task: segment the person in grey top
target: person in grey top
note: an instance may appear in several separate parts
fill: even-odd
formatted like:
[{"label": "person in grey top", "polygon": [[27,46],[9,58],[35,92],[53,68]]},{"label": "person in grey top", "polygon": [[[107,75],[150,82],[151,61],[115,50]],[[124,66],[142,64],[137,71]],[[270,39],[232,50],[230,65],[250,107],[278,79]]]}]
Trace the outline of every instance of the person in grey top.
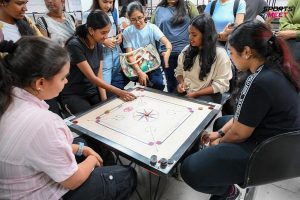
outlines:
[{"label": "person in grey top", "polygon": [[251,20],[255,19],[258,15],[262,14],[264,10],[265,9],[263,8],[268,6],[268,3],[264,0],[245,0],[246,4],[246,12],[244,21]]},{"label": "person in grey top", "polygon": [[37,19],[37,24],[40,31],[43,35],[50,38],[58,43],[63,47],[65,43],[68,38],[69,38],[74,34],[76,22],[75,17],[69,14],[64,12],[64,4],[65,4],[64,0],[44,0],[46,6],[49,11],[48,13],[41,17]]}]

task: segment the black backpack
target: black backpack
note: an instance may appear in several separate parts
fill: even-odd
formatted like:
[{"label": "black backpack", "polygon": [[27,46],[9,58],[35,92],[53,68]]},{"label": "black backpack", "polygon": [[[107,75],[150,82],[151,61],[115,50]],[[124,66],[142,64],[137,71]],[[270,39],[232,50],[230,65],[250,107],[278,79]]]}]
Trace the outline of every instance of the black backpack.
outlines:
[{"label": "black backpack", "polygon": [[[239,4],[240,0],[235,0],[233,8],[234,19],[236,17],[237,11]],[[213,16],[213,15],[217,1],[218,0],[214,0],[211,4],[210,13],[211,16]]]}]

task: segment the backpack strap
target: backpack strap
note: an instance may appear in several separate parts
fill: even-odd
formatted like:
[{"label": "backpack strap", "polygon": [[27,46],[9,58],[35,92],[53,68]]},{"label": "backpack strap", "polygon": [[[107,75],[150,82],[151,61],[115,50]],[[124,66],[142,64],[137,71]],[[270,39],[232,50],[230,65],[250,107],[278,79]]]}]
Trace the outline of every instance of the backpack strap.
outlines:
[{"label": "backpack strap", "polygon": [[48,38],[49,37],[50,38],[51,37],[49,31],[48,30],[48,26],[44,17],[43,16],[39,18],[41,19],[44,26],[46,30]]},{"label": "backpack strap", "polygon": [[75,17],[71,14],[69,14],[71,17],[74,23],[76,23]]},{"label": "backpack strap", "polygon": [[234,3],[233,10],[234,18],[236,18],[236,16],[239,4],[240,0],[235,0]]},{"label": "backpack strap", "polygon": [[210,11],[210,15],[213,16],[213,15],[217,1],[218,0],[214,0],[211,4]]},{"label": "backpack strap", "polygon": [[115,8],[111,11],[113,19],[116,26],[117,34],[119,32],[118,21],[118,17],[116,8]]}]

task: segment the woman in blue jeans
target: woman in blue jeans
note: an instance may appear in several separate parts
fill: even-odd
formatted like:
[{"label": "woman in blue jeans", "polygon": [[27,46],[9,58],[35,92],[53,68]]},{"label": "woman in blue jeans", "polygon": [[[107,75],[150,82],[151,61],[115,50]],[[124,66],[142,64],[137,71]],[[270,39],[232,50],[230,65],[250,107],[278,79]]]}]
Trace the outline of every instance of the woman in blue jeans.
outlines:
[{"label": "woman in blue jeans", "polygon": [[276,37],[262,22],[256,21],[248,21],[235,28],[229,38],[231,58],[238,70],[252,72],[247,78],[243,87],[240,91],[234,116],[228,118],[221,123],[217,121],[219,127],[215,127],[214,132],[202,136],[202,143],[209,143],[209,147],[188,156],[183,162],[181,168],[182,177],[186,183],[196,190],[200,192],[212,194],[210,200],[233,200],[238,198],[241,192],[233,185],[243,183],[247,164],[251,154],[258,144],[273,136],[290,131],[300,130],[300,106],[299,102],[300,80],[300,67],[291,59],[287,46],[284,41]]}]

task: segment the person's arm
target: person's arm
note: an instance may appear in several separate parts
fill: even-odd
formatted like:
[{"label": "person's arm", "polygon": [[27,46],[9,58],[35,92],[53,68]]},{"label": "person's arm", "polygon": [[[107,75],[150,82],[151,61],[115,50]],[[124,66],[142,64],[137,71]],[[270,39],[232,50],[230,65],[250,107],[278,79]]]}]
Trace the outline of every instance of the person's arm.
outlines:
[{"label": "person's arm", "polygon": [[109,84],[105,83],[105,81],[94,74],[94,73],[87,61],[86,60],[79,63],[77,63],[77,66],[80,70],[90,82],[99,87],[101,87],[115,94],[125,101],[130,101],[136,98],[135,97],[135,96],[129,92],[125,91],[122,90]]},{"label": "person's arm", "polygon": [[178,93],[182,93],[186,91],[184,83],[183,73],[184,69],[183,70],[184,55],[184,51],[185,51],[187,47],[185,47],[182,51],[178,57],[177,68],[176,66],[174,73],[175,71],[175,76],[177,80],[178,84],[177,87],[177,91]]},{"label": "person's arm", "polygon": [[177,86],[177,91],[178,93],[182,93],[186,91],[184,83],[184,80],[182,75],[180,75],[176,76],[176,78],[178,83]]},{"label": "person's arm", "polygon": [[[285,40],[291,39],[295,39],[298,41],[300,41],[300,23],[297,23],[293,22],[294,15],[296,11],[296,9],[299,9],[300,7],[296,7],[295,2],[297,1],[289,1],[287,6],[290,8],[292,7],[296,8],[292,11],[288,11],[287,15],[284,17],[280,18],[280,31],[276,33],[276,36]],[[299,14],[299,11],[298,12]]]},{"label": "person's arm", "polygon": [[245,15],[244,13],[240,13],[236,15],[235,24],[237,25],[241,25],[239,24],[243,23]]},{"label": "person's arm", "polygon": [[91,155],[89,155],[84,161],[79,164],[78,165],[78,170],[70,177],[64,181],[59,183],[62,185],[62,186],[68,189],[73,190],[77,188],[83,184],[87,179],[88,178],[95,167],[100,166],[100,164],[98,160],[95,156]]},{"label": "person's arm", "polygon": [[214,91],[212,86],[207,86],[209,87],[202,88],[194,92],[191,92],[186,95],[187,97],[194,98],[205,95],[214,94]]},{"label": "person's arm", "polygon": [[168,37],[163,36],[160,40],[160,42],[164,44],[167,50],[166,52],[162,52],[162,55],[164,59],[165,67],[166,68],[170,67],[169,66],[169,58],[172,51],[172,45],[168,39],[166,38]]},{"label": "person's arm", "polygon": [[212,69],[210,70],[214,70],[213,72],[211,84],[214,93],[223,93],[228,91],[230,87],[230,81],[232,78],[232,68],[230,59],[225,49],[217,47],[217,53],[215,61],[212,65]]},{"label": "person's arm", "polygon": [[[136,62],[136,61],[132,54],[130,55],[128,55],[127,58],[130,63],[134,63],[135,64],[130,65],[134,68],[134,69],[136,72],[138,76],[138,80],[141,85],[145,86],[147,85],[148,75],[140,69],[140,65],[139,67],[138,63],[135,63]],[[126,52],[129,53],[133,51],[133,49],[131,48],[126,48]]]},{"label": "person's arm", "polygon": [[[103,101],[107,100],[107,96],[106,91],[104,88],[100,87],[98,87],[98,90],[100,95],[101,101]],[[103,62],[101,59],[99,66],[99,70],[97,75],[99,79],[103,80]]]},{"label": "person's arm", "polygon": [[218,142],[221,143],[238,143],[243,142],[252,135],[252,134],[255,129],[255,127],[250,127],[239,122],[237,120],[233,120],[233,123],[231,127],[225,134]]}]

